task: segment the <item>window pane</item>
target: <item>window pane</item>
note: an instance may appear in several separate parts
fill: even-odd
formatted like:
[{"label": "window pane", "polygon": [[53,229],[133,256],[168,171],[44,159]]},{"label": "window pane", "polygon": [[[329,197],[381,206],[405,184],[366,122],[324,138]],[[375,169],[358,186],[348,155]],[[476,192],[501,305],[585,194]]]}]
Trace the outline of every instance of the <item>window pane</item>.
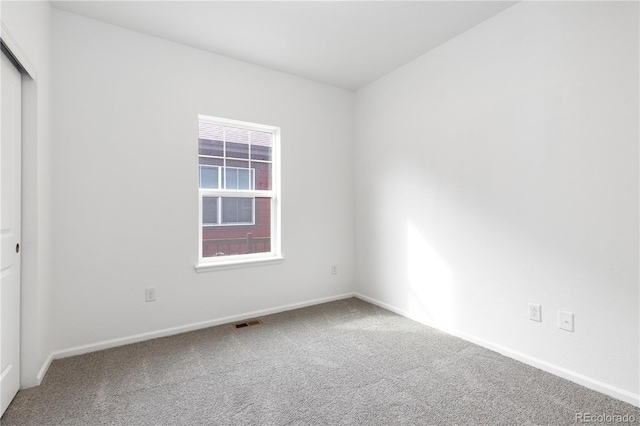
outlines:
[{"label": "window pane", "polygon": [[253,223],[253,198],[226,197],[222,197],[222,224],[245,223]]},{"label": "window pane", "polygon": [[214,225],[218,223],[218,197],[203,197],[202,204],[203,211],[202,216],[203,225]]},{"label": "window pane", "polygon": [[204,139],[222,141],[224,133],[224,129],[222,125],[205,122],[199,122],[199,139]]},{"label": "window pane", "polygon": [[227,167],[225,170],[225,184],[224,188],[229,189],[248,190],[253,189],[254,183],[253,175],[253,170],[245,168],[241,168]]},{"label": "window pane", "polygon": [[245,144],[233,143],[227,142],[226,147],[226,157],[235,158],[249,158],[249,145]]},{"label": "window pane", "polygon": [[237,169],[233,168],[225,168],[225,188],[228,189],[238,189],[238,176]]},{"label": "window pane", "polygon": [[271,251],[271,198],[263,197],[259,197],[254,199],[248,198],[223,198],[223,205],[230,209],[238,199],[245,203],[253,202],[255,206],[255,223],[247,225],[245,224],[234,226],[215,226],[203,227],[202,231],[203,247],[203,257],[223,256],[252,253],[262,253]]},{"label": "window pane", "polygon": [[251,180],[250,175],[251,177],[251,170],[249,169],[239,169],[238,172],[238,189],[245,189],[247,190],[252,189]]},{"label": "window pane", "polygon": [[253,199],[247,198],[238,198],[238,222],[242,222],[253,223]]},{"label": "window pane", "polygon": [[250,143],[249,136],[249,130],[240,128],[230,127],[224,127],[225,135],[225,141],[228,142],[243,144],[247,145]]},{"label": "window pane", "polygon": [[249,161],[237,160],[227,160],[226,162],[226,166],[230,167],[241,168],[249,168]]},{"label": "window pane", "polygon": [[271,159],[271,148],[267,147],[252,145],[251,150],[251,158],[255,160],[265,160],[270,161]]},{"label": "window pane", "polygon": [[272,182],[271,176],[272,172],[272,167],[271,163],[252,162],[252,166],[255,170],[255,189],[260,190],[271,190],[272,188],[271,182]]},{"label": "window pane", "polygon": [[222,141],[211,140],[205,139],[199,139],[199,155],[203,155],[216,156],[223,157],[223,145]]},{"label": "window pane", "polygon": [[200,188],[204,188],[217,189],[218,187],[218,167],[200,166]]},{"label": "window pane", "polygon": [[255,219],[255,226],[253,226],[251,230],[252,236],[250,244],[251,245],[250,250],[251,253],[256,253],[271,252],[271,198],[263,197],[258,197],[254,199]]},{"label": "window pane", "polygon": [[264,160],[271,161],[271,151],[273,144],[273,134],[268,132],[253,131],[250,138],[251,142],[251,159]]},{"label": "window pane", "polygon": [[220,158],[199,157],[199,164],[202,165],[213,165],[222,166],[224,159]]}]

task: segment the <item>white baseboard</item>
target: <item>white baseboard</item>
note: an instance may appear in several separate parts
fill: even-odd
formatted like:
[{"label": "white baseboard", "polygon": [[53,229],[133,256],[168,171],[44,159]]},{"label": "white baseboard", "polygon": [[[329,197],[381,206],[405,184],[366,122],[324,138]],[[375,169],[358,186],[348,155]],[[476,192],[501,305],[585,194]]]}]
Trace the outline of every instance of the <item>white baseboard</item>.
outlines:
[{"label": "white baseboard", "polygon": [[[356,296],[354,292],[340,295],[317,299],[266,309],[244,313],[181,326],[164,329],[156,331],[138,334],[120,338],[54,351],[49,358],[49,365],[52,359],[59,359],[129,344],[182,333],[247,319],[291,310],[348,298]],[[38,375],[40,382],[46,371],[48,364],[46,364]]]},{"label": "white baseboard", "polygon": [[359,293],[355,293],[355,297],[431,327],[442,331],[498,353],[578,384],[590,389],[597,391],[640,408],[640,395],[619,388],[567,369],[530,356],[503,346],[454,329],[443,329],[408,311],[390,305]]},{"label": "white baseboard", "polygon": [[21,390],[28,389],[33,387],[40,386],[53,360],[53,354],[49,354],[49,355],[44,361],[36,376],[21,376],[21,380],[20,387]]},{"label": "white baseboard", "polygon": [[47,357],[47,358],[43,364],[36,377],[37,386],[39,386],[44,378],[54,358],[53,357],[53,353]]}]

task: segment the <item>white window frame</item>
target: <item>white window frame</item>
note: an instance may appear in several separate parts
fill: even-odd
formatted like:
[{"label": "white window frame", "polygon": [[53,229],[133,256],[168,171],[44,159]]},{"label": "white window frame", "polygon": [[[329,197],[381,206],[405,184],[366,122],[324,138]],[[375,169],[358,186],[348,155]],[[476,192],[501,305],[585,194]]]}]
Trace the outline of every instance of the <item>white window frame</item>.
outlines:
[{"label": "white window frame", "polygon": [[[281,250],[281,232],[280,157],[280,128],[278,127],[216,117],[198,114],[198,123],[205,122],[218,125],[271,133],[273,137],[273,144],[271,154],[271,190],[236,190],[200,188],[200,170],[198,166],[198,260],[195,268],[197,272],[202,272],[223,269],[281,262],[283,258]],[[227,197],[254,198],[253,215],[255,224],[255,198],[266,197],[271,199],[271,225],[270,248],[269,252],[212,257],[203,257],[202,206],[204,197]],[[219,224],[214,227],[245,225],[248,224]],[[220,187],[223,172],[220,166],[218,183]],[[253,188],[255,188],[255,174],[254,177]]]}]

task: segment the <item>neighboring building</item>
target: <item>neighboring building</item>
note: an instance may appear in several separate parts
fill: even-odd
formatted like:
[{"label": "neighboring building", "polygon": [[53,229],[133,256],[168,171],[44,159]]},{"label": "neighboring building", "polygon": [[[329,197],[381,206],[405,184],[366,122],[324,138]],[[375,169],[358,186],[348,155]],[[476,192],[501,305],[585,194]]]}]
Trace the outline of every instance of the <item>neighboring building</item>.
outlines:
[{"label": "neighboring building", "polygon": [[[271,251],[271,199],[266,197],[248,196],[241,191],[264,190],[272,190],[272,167],[273,133],[226,126],[199,121],[199,185],[200,189],[219,190],[214,196],[202,196],[202,257],[209,257],[264,252]],[[231,192],[228,197],[225,191]]]}]

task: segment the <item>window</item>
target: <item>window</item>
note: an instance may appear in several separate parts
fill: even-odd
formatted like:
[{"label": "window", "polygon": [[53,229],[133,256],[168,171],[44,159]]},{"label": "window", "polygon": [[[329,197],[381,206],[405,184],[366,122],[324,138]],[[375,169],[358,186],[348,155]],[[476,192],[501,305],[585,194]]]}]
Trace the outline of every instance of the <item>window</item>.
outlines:
[{"label": "window", "polygon": [[275,127],[199,115],[198,155],[199,179],[199,268],[248,262],[280,259],[279,232],[279,155],[279,128]]}]

